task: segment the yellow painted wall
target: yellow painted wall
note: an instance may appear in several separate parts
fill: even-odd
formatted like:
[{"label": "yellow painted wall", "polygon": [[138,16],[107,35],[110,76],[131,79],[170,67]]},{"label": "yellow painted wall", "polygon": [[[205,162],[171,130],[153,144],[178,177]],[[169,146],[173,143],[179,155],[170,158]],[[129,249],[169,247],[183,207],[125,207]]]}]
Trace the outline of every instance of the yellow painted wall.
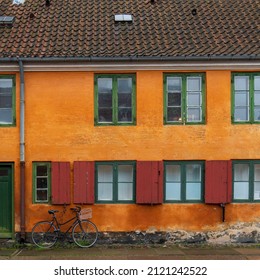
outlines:
[{"label": "yellow painted wall", "polygon": [[227,71],[207,71],[206,125],[185,125],[181,126],[163,125],[163,87],[162,72],[152,71],[140,71],[136,73],[137,85],[137,126],[94,126],[94,104],[93,73],[76,72],[70,73],[26,73],[25,77],[26,83],[26,124],[27,160],[31,161],[50,160],[118,160],[122,159],[149,160],[174,159],[225,159],[260,158],[260,141],[255,140],[260,130],[260,125],[231,125],[231,100],[230,85],[231,73]]},{"label": "yellow painted wall", "polygon": [[[37,221],[48,217],[47,210],[55,206],[32,204],[32,161],[70,161],[72,170],[73,161],[82,160],[191,160],[260,159],[260,141],[256,141],[260,135],[260,125],[231,125],[231,71],[206,71],[206,125],[163,125],[163,71],[136,71],[136,98],[137,126],[94,126],[94,72],[25,72],[26,124],[26,231],[30,231],[33,224]],[[93,210],[93,220],[101,231],[106,230],[116,231],[147,230],[154,227],[158,230],[178,229],[193,230],[202,230],[210,228],[217,228],[221,223],[221,210],[219,206],[200,204],[166,204],[155,206],[98,204],[91,206]],[[15,210],[19,214],[19,130],[18,126],[0,129],[1,142],[0,149],[1,161],[15,161]],[[240,221],[253,221],[260,216],[260,204],[232,204],[227,206],[226,218],[229,223]],[[17,116],[19,116],[19,75],[17,75]],[[15,230],[19,231],[19,217],[15,218]]]}]

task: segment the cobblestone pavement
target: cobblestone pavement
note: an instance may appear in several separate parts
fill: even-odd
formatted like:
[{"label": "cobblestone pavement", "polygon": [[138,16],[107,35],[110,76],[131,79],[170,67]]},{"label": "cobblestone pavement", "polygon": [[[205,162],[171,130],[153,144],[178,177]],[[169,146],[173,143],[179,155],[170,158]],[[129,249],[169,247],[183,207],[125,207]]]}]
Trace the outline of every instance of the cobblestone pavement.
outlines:
[{"label": "cobblestone pavement", "polygon": [[0,260],[110,260],[189,260],[260,260],[260,246],[256,245],[248,246],[215,246],[195,245],[191,246],[169,245],[98,245],[85,249],[73,246],[59,246],[49,249],[40,249],[30,244],[14,247],[2,247],[0,242]]}]

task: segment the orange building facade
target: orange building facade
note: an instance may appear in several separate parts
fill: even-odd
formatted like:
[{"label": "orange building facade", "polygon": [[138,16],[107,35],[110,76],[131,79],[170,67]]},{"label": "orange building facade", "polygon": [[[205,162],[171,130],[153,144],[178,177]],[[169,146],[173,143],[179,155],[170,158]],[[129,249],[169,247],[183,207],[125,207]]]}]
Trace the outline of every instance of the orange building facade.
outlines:
[{"label": "orange building facade", "polygon": [[[232,74],[237,73],[260,73],[260,68],[233,67],[207,66],[200,65],[199,67],[165,68],[145,69],[145,67],[114,69],[83,70],[77,71],[68,69],[63,71],[43,70],[34,71],[25,67],[24,80],[25,106],[25,168],[24,231],[29,234],[35,222],[49,218],[48,209],[57,209],[61,212],[75,205],[74,200],[74,163],[83,161],[96,162],[136,162],[140,161],[185,162],[230,161],[243,160],[253,162],[260,159],[259,123],[240,124],[232,122]],[[158,203],[137,203],[135,189],[132,203],[109,203],[97,201],[97,177],[95,180],[93,188],[95,194],[94,203],[81,204],[82,207],[91,207],[93,212],[93,220],[100,232],[168,232],[179,230],[195,232],[216,231],[240,222],[245,223],[259,221],[260,201],[235,201],[233,192],[235,178],[232,174],[232,187],[231,201],[223,201],[224,207],[219,203],[206,203],[205,198],[205,169],[202,168],[202,199],[197,202],[182,201],[178,203],[165,201],[165,175],[163,179],[162,201]],[[131,125],[95,125],[95,76],[99,74],[133,74],[135,78],[135,123]],[[196,73],[204,76],[204,123],[189,123],[173,124],[165,123],[165,75],[170,74],[184,75]],[[2,237],[13,237],[21,232],[21,200],[19,151],[20,111],[20,71],[3,71],[1,77],[13,75],[15,82],[15,104],[13,104],[16,120],[14,125],[0,127],[1,144],[0,149],[0,164],[11,168],[11,189],[9,194],[11,203],[11,227],[7,233],[2,230]],[[34,197],[34,163],[43,163],[68,162],[70,167],[70,202],[53,205],[52,199],[45,203],[36,203]],[[64,217],[69,217],[71,213],[67,210]],[[225,220],[223,223],[223,209],[225,213]],[[2,213],[10,212],[7,208]],[[49,182],[49,189],[53,188]]]}]

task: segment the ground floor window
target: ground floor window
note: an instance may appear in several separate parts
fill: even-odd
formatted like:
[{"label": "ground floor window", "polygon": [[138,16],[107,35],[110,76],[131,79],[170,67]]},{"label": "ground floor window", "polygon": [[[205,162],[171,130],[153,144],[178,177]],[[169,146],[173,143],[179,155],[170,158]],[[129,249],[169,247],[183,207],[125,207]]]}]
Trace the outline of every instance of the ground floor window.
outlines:
[{"label": "ground floor window", "polygon": [[96,162],[96,202],[109,203],[114,203],[135,202],[135,162]]},{"label": "ground floor window", "polygon": [[164,198],[165,202],[199,202],[203,201],[204,175],[204,162],[200,161],[182,161],[178,162],[174,161],[166,161],[164,168],[165,172],[164,189]]},{"label": "ground floor window", "polygon": [[50,186],[51,184],[50,179],[51,181],[50,174],[50,163],[48,162],[34,162],[33,165],[33,197],[34,203],[48,203],[50,200]]},{"label": "ground floor window", "polygon": [[260,161],[255,160],[251,161],[246,161],[240,160],[242,161],[233,161],[233,201],[238,202],[260,202]]}]

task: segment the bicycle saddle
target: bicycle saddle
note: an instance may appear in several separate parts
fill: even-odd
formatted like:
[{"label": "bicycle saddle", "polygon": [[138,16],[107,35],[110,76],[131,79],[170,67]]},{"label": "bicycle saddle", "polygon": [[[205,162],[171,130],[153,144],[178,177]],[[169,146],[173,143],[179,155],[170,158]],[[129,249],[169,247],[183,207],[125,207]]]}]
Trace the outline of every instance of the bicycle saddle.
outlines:
[{"label": "bicycle saddle", "polygon": [[60,211],[56,210],[48,210],[49,215],[50,214],[53,214]]}]

